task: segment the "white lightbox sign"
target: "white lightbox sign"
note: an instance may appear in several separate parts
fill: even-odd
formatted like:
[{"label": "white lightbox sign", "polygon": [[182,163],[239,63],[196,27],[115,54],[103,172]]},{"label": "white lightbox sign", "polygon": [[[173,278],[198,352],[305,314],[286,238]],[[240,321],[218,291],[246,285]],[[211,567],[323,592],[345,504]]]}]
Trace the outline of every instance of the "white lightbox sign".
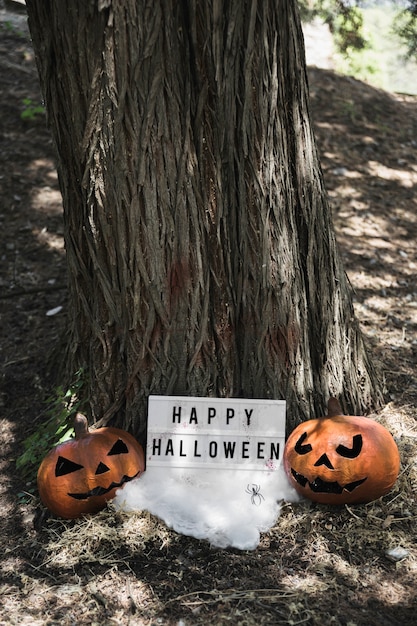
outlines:
[{"label": "white lightbox sign", "polygon": [[149,396],[148,414],[147,468],[156,467],[198,469],[266,470],[272,471],[278,468],[282,457],[285,441],[286,402],[282,400],[276,400],[229,398],[225,399],[182,396],[155,396]]}]

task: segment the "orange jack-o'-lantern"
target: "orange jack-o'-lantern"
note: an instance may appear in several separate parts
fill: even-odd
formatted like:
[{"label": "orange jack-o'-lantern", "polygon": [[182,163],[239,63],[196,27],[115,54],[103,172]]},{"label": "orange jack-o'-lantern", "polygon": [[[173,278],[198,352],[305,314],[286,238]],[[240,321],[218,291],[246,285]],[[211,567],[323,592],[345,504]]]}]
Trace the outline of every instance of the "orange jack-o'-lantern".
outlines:
[{"label": "orange jack-o'-lantern", "polygon": [[113,498],[117,489],[144,471],[144,453],[141,445],[129,433],[117,428],[105,427],[89,432],[86,418],[78,413],[74,421],[75,439],[68,440],[52,449],[43,460],[38,471],[38,488],[41,499],[48,509],[58,516],[69,519],[96,512],[104,508],[107,501]]},{"label": "orange jack-o'-lantern", "polygon": [[372,419],[360,416],[343,416],[338,400],[330,398],[328,409],[328,416],[309,420],[297,426],[287,440],[283,456],[284,467],[291,483],[301,495],[317,502],[329,504],[362,503],[372,501],[387,493],[393,486],[399,473],[400,461],[398,449],[392,436],[386,428]]}]

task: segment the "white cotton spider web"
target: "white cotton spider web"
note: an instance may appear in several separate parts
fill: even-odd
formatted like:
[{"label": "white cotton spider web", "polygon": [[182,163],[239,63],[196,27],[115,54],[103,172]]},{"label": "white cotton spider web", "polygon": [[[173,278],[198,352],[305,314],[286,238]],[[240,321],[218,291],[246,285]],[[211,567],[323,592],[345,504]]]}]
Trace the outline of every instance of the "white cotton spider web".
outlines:
[{"label": "white cotton spider web", "polygon": [[270,472],[264,470],[252,471],[170,469],[169,474],[166,468],[151,467],[138,478],[128,483],[118,491],[113,502],[116,508],[128,511],[139,511],[146,510],[163,520],[167,526],[182,534],[209,541],[214,546],[223,548],[232,547],[244,550],[251,550],[256,548],[260,540],[260,533],[269,530],[275,523],[280,513],[282,500],[294,501],[299,498],[288,482],[282,467]]}]

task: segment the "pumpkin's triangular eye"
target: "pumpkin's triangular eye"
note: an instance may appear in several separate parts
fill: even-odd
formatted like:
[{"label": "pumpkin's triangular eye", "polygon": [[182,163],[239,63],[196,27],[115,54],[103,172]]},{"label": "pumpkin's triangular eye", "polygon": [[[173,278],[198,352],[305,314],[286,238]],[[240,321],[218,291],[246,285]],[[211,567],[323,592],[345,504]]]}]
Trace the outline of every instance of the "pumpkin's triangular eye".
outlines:
[{"label": "pumpkin's triangular eye", "polygon": [[125,443],[120,439],[118,439],[118,440],[113,446],[109,452],[108,455],[109,456],[121,454],[125,454],[129,452],[127,447]]},{"label": "pumpkin's triangular eye", "polygon": [[343,457],[352,459],[357,457],[360,453],[362,448],[362,444],[363,442],[362,437],[360,434],[353,436],[353,444],[352,448],[345,447],[341,444],[336,448],[336,452]]},{"label": "pumpkin's triangular eye", "polygon": [[302,455],[306,454],[312,451],[312,446],[309,444],[305,444],[303,443],[307,437],[307,433],[305,431],[300,437],[295,445],[295,449],[294,447],[296,453]]},{"label": "pumpkin's triangular eye", "polygon": [[56,477],[65,475],[79,470],[83,468],[83,466],[61,456],[59,456],[56,464],[55,471],[55,475]]}]

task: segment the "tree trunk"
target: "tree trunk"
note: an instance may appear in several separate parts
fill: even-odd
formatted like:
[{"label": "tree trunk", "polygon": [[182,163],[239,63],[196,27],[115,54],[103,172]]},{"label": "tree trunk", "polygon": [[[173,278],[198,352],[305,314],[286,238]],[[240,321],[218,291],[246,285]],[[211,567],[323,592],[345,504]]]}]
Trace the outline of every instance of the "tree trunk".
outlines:
[{"label": "tree trunk", "polygon": [[103,423],[112,419],[141,438],[146,430],[146,401],[150,393],[278,398],[287,399],[289,427],[324,412],[329,395],[339,396],[345,409],[357,413],[379,402],[380,394],[353,310],[351,293],[339,258],[308,111],[308,94],[303,38],[295,0],[204,0],[75,0],[64,3],[41,0],[27,0],[31,31],[51,127],[57,146],[64,209],[70,297],[67,366],[69,373],[84,365],[89,375],[92,415]]}]

